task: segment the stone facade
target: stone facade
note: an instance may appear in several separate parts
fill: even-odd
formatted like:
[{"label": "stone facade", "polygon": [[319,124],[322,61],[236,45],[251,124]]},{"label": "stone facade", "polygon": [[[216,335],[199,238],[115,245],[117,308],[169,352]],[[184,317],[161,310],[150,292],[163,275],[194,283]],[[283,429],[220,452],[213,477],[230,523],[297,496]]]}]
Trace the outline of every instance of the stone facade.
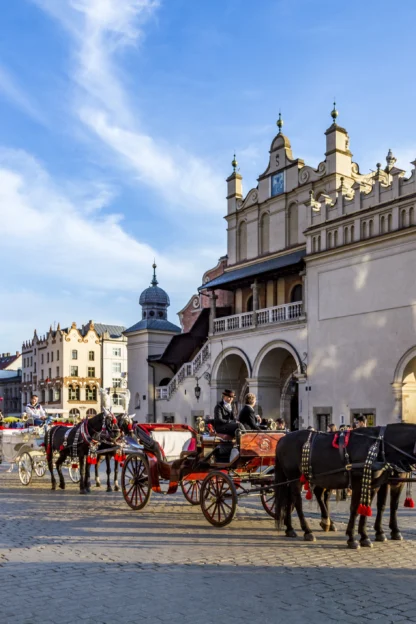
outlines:
[{"label": "stone facade", "polygon": [[100,387],[106,388],[111,394],[113,412],[125,412],[122,396],[125,392],[127,372],[126,340],[122,334],[124,327],[95,324],[91,321],[80,328],[73,322],[70,328],[62,329],[59,324],[56,330],[50,329],[45,336],[39,337],[35,329],[33,339],[24,343],[22,349],[23,366],[22,373],[22,411],[33,393],[37,394],[42,405],[46,408],[62,409],[73,415],[83,417],[93,415],[101,410]]},{"label": "stone facade", "polygon": [[[324,430],[329,422],[350,423],[357,414],[366,414],[370,423],[382,424],[400,421],[416,421],[416,284],[413,273],[416,262],[416,168],[407,178],[389,149],[384,167],[377,163],[375,171],[363,174],[353,160],[348,132],[337,124],[337,111],[333,108],[331,125],[325,133],[325,158],[315,168],[293,157],[289,139],[282,132],[282,119],[278,121],[279,130],[271,145],[268,165],[258,179],[258,186],[243,195],[242,178],[233,160],[233,171],[227,180],[227,255],[223,260],[222,271],[203,281],[199,292],[210,295],[211,321],[206,343],[192,361],[185,363],[165,387],[156,388],[156,419],[162,421],[167,412],[177,421],[191,423],[197,414],[211,415],[223,388],[230,387],[236,391],[239,408],[247,389],[258,394],[258,412],[266,417],[283,416],[290,428],[313,426]],[[180,312],[183,329],[190,330],[190,303]],[[230,302],[230,316],[216,316],[219,300]],[[195,386],[200,389],[200,399],[196,400]]]}]

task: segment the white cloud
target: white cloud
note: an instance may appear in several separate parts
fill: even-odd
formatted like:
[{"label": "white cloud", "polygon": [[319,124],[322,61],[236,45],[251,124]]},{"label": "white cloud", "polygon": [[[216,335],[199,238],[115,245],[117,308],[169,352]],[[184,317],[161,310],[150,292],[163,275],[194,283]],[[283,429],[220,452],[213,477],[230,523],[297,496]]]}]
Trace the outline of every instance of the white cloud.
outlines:
[{"label": "white cloud", "polygon": [[69,32],[72,40],[73,54],[72,79],[78,87],[75,93],[75,113],[87,129],[107,148],[135,179],[155,190],[165,199],[167,204],[182,208],[188,211],[222,212],[224,208],[223,199],[225,191],[223,176],[217,173],[203,160],[162,139],[150,136],[138,120],[139,115],[132,107],[126,90],[123,85],[122,69],[117,61],[128,47],[137,47],[143,38],[145,22],[154,16],[159,3],[152,0],[68,0],[57,10],[55,0],[32,0],[59,21]]},{"label": "white cloud", "polygon": [[44,124],[45,120],[41,113],[29,97],[18,84],[16,80],[12,75],[5,67],[0,65],[0,92],[2,92],[5,97],[19,108],[25,113],[37,121]]}]

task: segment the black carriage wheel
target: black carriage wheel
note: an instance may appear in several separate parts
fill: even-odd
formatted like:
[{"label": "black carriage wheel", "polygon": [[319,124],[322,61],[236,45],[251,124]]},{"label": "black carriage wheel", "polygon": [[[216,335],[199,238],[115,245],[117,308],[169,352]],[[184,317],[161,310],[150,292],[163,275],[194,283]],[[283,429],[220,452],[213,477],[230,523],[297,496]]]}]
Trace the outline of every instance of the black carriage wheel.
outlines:
[{"label": "black carriage wheel", "polygon": [[181,482],[181,488],[185,498],[192,505],[198,505],[200,502],[201,482],[197,480],[195,481],[185,480]]},{"label": "black carriage wheel", "polygon": [[123,495],[126,502],[133,510],[140,510],[146,506],[150,498],[152,492],[151,485],[151,481],[148,462],[144,455],[131,455],[127,457],[122,470],[121,480]]},{"label": "black carriage wheel", "polygon": [[267,490],[261,490],[261,502],[263,507],[269,516],[275,519],[276,517],[275,513],[276,511],[276,493],[274,488]]},{"label": "black carriage wheel", "polygon": [[233,519],[236,512],[238,499],[235,485],[233,481],[228,475],[218,471],[215,471],[208,474],[204,480],[201,487],[200,501],[202,512],[209,523],[216,527],[223,527],[229,524]]}]

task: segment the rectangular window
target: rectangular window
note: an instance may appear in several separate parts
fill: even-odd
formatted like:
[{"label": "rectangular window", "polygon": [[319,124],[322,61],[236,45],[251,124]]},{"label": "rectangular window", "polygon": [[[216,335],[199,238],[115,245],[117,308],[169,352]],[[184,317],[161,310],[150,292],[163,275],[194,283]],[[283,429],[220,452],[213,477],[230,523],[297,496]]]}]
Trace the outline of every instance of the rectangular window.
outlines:
[{"label": "rectangular window", "polygon": [[70,376],[74,377],[78,377],[78,366],[71,366],[70,369]]},{"label": "rectangular window", "polygon": [[49,353],[47,353],[47,362],[48,364],[50,360]]},{"label": "rectangular window", "polygon": [[91,377],[95,377],[95,367],[88,367],[88,375],[86,376]]},{"label": "rectangular window", "polygon": [[26,373],[24,373],[23,376],[23,381],[26,382]]},{"label": "rectangular window", "polygon": [[122,395],[120,394],[116,394],[116,393],[112,395],[112,401],[114,406],[119,406],[123,405]]},{"label": "rectangular window", "polygon": [[50,367],[48,370],[48,378],[51,379],[52,377],[52,370]]},{"label": "rectangular window", "polygon": [[121,378],[113,378],[112,381],[112,387],[115,388],[120,388],[121,386]]},{"label": "rectangular window", "polygon": [[53,355],[54,357],[54,355],[52,351],[50,355],[51,355],[51,361],[52,363],[54,359]]},{"label": "rectangular window", "polygon": [[80,391],[79,387],[73,388],[74,387],[69,387],[68,390],[68,400],[74,400],[79,401],[80,399]]},{"label": "rectangular window", "polygon": [[162,414],[164,422],[165,423],[174,423],[175,421],[175,417],[174,413],[164,413]]},{"label": "rectangular window", "polygon": [[33,364],[33,358],[31,355],[30,362],[30,366],[34,365]]},{"label": "rectangular window", "polygon": [[114,347],[113,350],[113,357],[121,357],[121,348],[119,347]]},{"label": "rectangular window", "polygon": [[41,364],[44,364],[44,354],[41,354]]},{"label": "rectangular window", "polygon": [[60,389],[55,389],[54,392],[54,401],[60,401],[61,399],[61,393]]},{"label": "rectangular window", "polygon": [[60,369],[58,365],[56,368],[56,376],[59,377],[60,373]]},{"label": "rectangular window", "polygon": [[53,389],[49,389],[48,396],[48,402],[53,402]]},{"label": "rectangular window", "polygon": [[36,361],[34,364],[34,373],[36,373]]},{"label": "rectangular window", "polygon": [[113,373],[121,373],[121,362],[113,362],[112,369]]},{"label": "rectangular window", "polygon": [[32,372],[30,372],[30,382],[32,382]]},{"label": "rectangular window", "polygon": [[41,369],[41,380],[44,380],[44,371],[45,370]]},{"label": "rectangular window", "polygon": [[86,391],[86,400],[89,401],[96,401],[97,399],[97,390],[94,386],[94,388],[87,388]]},{"label": "rectangular window", "polygon": [[95,359],[95,352],[93,351],[89,351],[89,361],[94,361]]},{"label": "rectangular window", "polygon": [[57,358],[56,358],[58,362],[59,360],[59,350],[57,353]]},{"label": "rectangular window", "polygon": [[72,350],[72,358],[73,360],[77,360],[78,358],[78,354],[77,350]]}]

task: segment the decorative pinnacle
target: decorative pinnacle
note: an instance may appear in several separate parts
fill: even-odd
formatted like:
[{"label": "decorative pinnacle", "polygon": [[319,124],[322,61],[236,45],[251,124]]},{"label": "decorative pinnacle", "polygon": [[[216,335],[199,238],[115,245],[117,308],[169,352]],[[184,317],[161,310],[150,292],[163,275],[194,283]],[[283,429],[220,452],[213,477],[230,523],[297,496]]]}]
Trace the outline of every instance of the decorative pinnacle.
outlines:
[{"label": "decorative pinnacle", "polygon": [[381,165],[381,163],[378,163],[376,164],[377,168],[377,173],[380,173]]},{"label": "decorative pinnacle", "polygon": [[154,259],[154,262],[152,266],[153,270],[153,278],[151,284],[151,285],[155,287],[159,284],[158,283],[156,276],[156,270],[157,266]]},{"label": "decorative pinnacle", "polygon": [[284,123],[282,119],[281,113],[279,110],[279,117],[276,123],[277,126],[279,130],[279,132],[277,133],[281,134],[283,125]]},{"label": "decorative pinnacle", "polygon": [[238,163],[236,159],[236,155],[234,152],[234,156],[233,159],[231,163],[233,168],[233,173],[236,173],[236,168],[237,170]]},{"label": "decorative pinnacle", "polygon": [[333,109],[331,112],[331,116],[335,125],[336,121],[336,120],[339,114],[336,108],[336,104],[335,99],[333,105]]}]

